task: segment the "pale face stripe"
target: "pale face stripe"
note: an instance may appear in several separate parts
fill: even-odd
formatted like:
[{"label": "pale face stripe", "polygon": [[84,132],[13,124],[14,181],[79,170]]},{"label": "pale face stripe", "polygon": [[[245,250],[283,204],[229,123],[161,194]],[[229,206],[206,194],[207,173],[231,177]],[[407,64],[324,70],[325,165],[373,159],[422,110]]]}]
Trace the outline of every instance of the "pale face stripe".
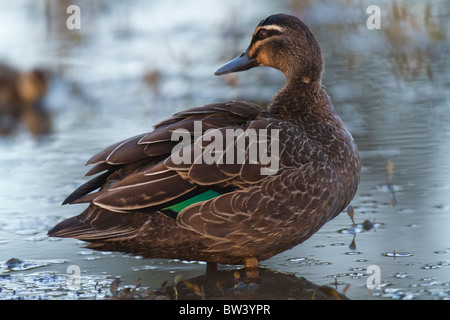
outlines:
[{"label": "pale face stripe", "polygon": [[[253,34],[253,37],[262,29],[270,31],[271,30],[275,30],[281,32],[283,32],[287,29],[277,25],[268,25],[266,26],[260,26],[256,28]],[[271,37],[268,38],[256,41],[252,46],[250,49],[249,53],[250,57],[252,57],[257,49],[258,49],[260,45],[261,45],[266,41],[268,41]]]},{"label": "pale face stripe", "polygon": [[283,32],[287,29],[277,25],[269,25],[265,26],[260,26],[256,28],[253,34],[254,37],[260,29],[271,30],[275,30],[281,32]]}]

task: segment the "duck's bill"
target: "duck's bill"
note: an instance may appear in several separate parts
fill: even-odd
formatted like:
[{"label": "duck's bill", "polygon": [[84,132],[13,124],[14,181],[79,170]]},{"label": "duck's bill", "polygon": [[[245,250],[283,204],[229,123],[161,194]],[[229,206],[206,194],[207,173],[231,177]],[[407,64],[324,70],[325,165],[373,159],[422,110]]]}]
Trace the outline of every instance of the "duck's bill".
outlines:
[{"label": "duck's bill", "polygon": [[236,58],[230,61],[215,71],[215,75],[220,75],[247,70],[254,67],[258,66],[258,62],[254,59],[250,58],[247,50],[240,55]]}]

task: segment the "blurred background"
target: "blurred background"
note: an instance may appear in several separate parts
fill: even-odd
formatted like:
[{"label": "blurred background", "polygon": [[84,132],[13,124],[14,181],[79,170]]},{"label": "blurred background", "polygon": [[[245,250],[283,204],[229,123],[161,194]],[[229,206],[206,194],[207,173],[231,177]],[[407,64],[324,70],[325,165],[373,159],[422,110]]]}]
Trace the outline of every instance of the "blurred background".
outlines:
[{"label": "blurred background", "polygon": [[[273,13],[295,14],[309,26],[322,47],[325,63],[324,84],[338,113],[353,135],[360,150],[363,167],[361,184],[348,215],[344,212],[304,243],[261,264],[274,272],[284,286],[263,298],[320,298],[309,293],[317,287],[326,286],[352,299],[450,299],[450,291],[450,104],[449,48],[450,4],[445,0],[428,1],[282,0],[278,1],[144,0],[121,1],[105,0],[0,1],[0,220],[0,299],[102,299],[114,293],[109,287],[116,277],[121,277],[121,288],[134,287],[137,279],[141,279],[140,289],[159,287],[165,281],[176,284],[179,279],[194,279],[204,274],[204,263],[169,260],[151,260],[115,253],[100,253],[85,249],[80,241],[47,238],[46,231],[56,223],[83,210],[83,205],[61,206],[61,201],[84,181],[85,162],[95,153],[114,142],[151,130],[153,124],[180,110],[213,102],[240,99],[265,105],[284,84],[284,76],[276,70],[261,68],[224,77],[214,77],[214,70],[247,48],[254,28],[264,18]],[[240,280],[242,290],[234,293],[234,298],[245,298],[248,293],[257,294],[263,286],[247,283],[232,273],[227,278],[234,289]],[[70,264],[80,266],[82,279],[81,290],[69,290],[66,284],[67,268]],[[368,290],[366,269],[375,264],[381,269],[381,289]],[[68,6],[75,4],[81,9],[81,29],[67,29]],[[380,6],[381,29],[368,29],[366,22],[370,15],[365,12],[370,5]],[[299,286],[298,279],[309,280],[304,297],[285,290]],[[204,286],[224,280],[201,278]]]}]

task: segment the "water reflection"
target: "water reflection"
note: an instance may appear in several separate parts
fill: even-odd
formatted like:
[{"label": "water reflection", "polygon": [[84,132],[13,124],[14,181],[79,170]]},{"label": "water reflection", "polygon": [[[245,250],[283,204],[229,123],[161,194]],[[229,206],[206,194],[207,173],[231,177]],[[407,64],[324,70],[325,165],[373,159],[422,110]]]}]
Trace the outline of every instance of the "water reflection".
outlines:
[{"label": "water reflection", "polygon": [[[353,299],[364,299],[367,295],[365,270],[370,264],[381,267],[383,288],[370,294],[372,299],[448,299],[450,295],[448,279],[450,255],[448,226],[450,222],[449,184],[450,174],[449,51],[450,7],[446,1],[378,1],[383,18],[380,30],[367,30],[365,9],[373,2],[295,0],[277,1],[126,1],[39,1],[0,2],[0,44],[0,62],[20,73],[43,68],[52,72],[52,80],[44,100],[52,118],[52,132],[38,145],[22,124],[15,134],[0,139],[0,168],[5,174],[0,182],[0,262],[1,299],[22,297],[35,298],[100,299],[110,295],[110,284],[116,276],[124,281],[118,288],[119,294],[125,286],[133,289],[138,273],[145,285],[150,278],[154,287],[168,279],[165,288],[169,298],[174,299],[173,282],[177,274],[203,274],[203,266],[163,261],[157,264],[119,255],[79,254],[81,244],[70,241],[52,241],[45,236],[47,229],[55,223],[80,211],[80,207],[59,207],[62,200],[82,182],[83,164],[90,156],[110,143],[150,130],[150,125],[180,110],[214,101],[241,99],[264,104],[285,82],[278,73],[263,68],[228,79],[217,79],[212,75],[215,69],[246,46],[255,23],[275,12],[294,13],[310,25],[322,47],[326,65],[324,83],[337,111],[352,133],[361,152],[363,173],[359,191],[352,204],[355,209],[353,226],[345,212],[330,222],[308,241],[263,263],[271,271],[261,270],[261,285],[240,274],[237,289],[234,271],[219,272],[217,280],[209,274],[185,280],[207,288],[210,296],[225,294],[245,297],[255,290],[262,295],[261,288],[273,278],[285,285],[272,296],[301,298],[301,294],[282,292],[295,288],[301,276],[316,284],[333,286],[337,278],[339,289],[351,286],[344,294]],[[65,287],[66,269],[69,264],[81,265],[84,293],[72,292]],[[83,21],[81,31],[69,31],[65,26],[67,4],[81,5]],[[40,269],[8,270],[5,263],[15,257]],[[178,279],[179,294],[197,299],[196,288]],[[213,287],[220,280],[228,292]]]},{"label": "water reflection", "polygon": [[118,291],[118,280],[113,281],[111,285],[112,299],[146,299],[191,300],[217,299],[228,300],[270,300],[274,299],[285,300],[342,300],[347,298],[344,294],[340,293],[335,289],[331,287],[317,285],[302,277],[298,277],[292,274],[281,273],[262,268],[254,270],[237,269],[233,270],[217,271],[209,273],[189,279],[184,279],[178,275],[171,283],[163,283],[161,288],[140,290],[141,280],[138,280],[135,287],[127,287]]}]

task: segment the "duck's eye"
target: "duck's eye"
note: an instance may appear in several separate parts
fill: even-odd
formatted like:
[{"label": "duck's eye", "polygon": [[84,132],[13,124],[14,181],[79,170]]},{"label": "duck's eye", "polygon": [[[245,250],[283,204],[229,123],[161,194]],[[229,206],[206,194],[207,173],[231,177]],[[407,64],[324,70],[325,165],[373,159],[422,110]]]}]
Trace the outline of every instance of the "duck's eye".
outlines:
[{"label": "duck's eye", "polygon": [[269,33],[268,31],[264,29],[260,29],[258,32],[258,38],[263,39],[268,37]]}]

